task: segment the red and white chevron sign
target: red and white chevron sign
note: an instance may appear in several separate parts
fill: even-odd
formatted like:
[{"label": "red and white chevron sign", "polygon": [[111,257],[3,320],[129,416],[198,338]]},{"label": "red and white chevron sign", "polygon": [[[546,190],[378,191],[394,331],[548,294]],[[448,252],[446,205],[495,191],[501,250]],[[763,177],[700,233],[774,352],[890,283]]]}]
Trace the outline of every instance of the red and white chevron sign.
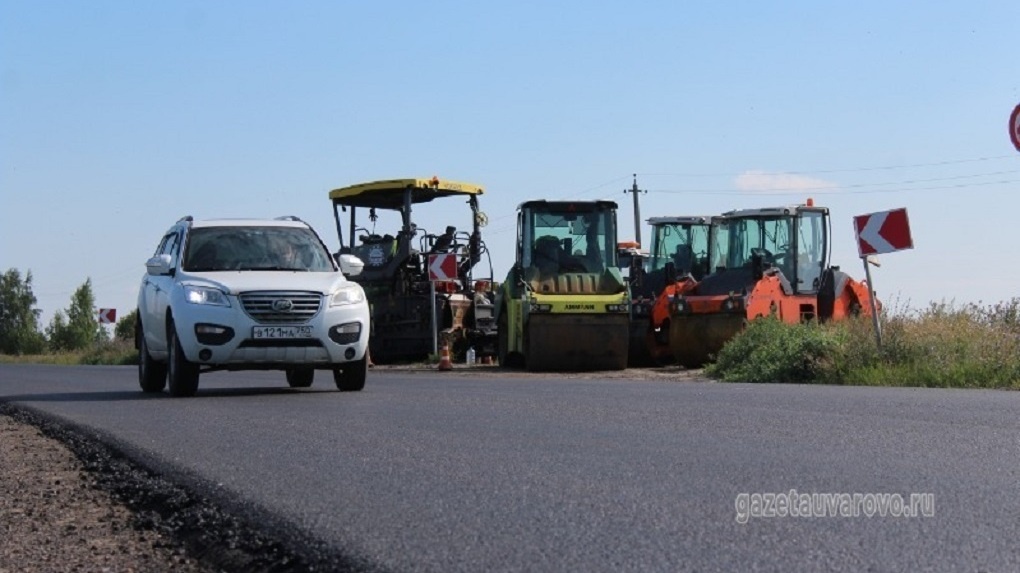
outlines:
[{"label": "red and white chevron sign", "polygon": [[453,280],[457,278],[457,261],[456,254],[452,253],[448,254],[434,254],[428,256],[428,268],[430,281],[440,281]]},{"label": "red and white chevron sign", "polygon": [[99,322],[102,324],[112,324],[116,323],[116,309],[108,308],[100,308],[99,311]]},{"label": "red and white chevron sign", "polygon": [[905,208],[862,215],[854,217],[859,253],[862,258],[874,254],[880,254],[913,248],[907,212]]}]

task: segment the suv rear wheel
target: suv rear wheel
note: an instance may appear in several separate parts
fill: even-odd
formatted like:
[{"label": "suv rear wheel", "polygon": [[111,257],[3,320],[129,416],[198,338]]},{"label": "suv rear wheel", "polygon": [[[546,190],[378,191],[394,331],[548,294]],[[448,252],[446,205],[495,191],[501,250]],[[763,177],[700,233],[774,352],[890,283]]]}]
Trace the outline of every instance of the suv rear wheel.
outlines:
[{"label": "suv rear wheel", "polygon": [[181,347],[174,323],[170,321],[167,334],[168,340],[169,356],[168,365],[169,393],[176,397],[189,397],[194,395],[197,391],[199,380],[199,366],[187,360]]},{"label": "suv rear wheel", "polygon": [[364,387],[367,375],[367,355],[360,360],[347,363],[341,367],[333,370],[333,375],[336,386],[339,391],[361,391]]},{"label": "suv rear wheel", "polygon": [[297,388],[306,388],[311,386],[314,380],[314,376],[315,372],[313,368],[302,367],[300,368],[290,368],[286,369],[286,378],[290,387]]}]

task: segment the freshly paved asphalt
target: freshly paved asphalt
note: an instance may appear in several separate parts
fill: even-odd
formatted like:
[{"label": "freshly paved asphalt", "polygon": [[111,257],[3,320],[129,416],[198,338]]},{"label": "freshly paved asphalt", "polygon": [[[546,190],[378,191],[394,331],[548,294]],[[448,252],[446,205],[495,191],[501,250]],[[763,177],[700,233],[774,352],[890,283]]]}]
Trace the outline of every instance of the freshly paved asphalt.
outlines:
[{"label": "freshly paved asphalt", "polygon": [[[338,553],[398,571],[1020,571],[1020,392],[725,384],[702,381],[537,377],[484,373],[371,373],[363,393],[337,393],[325,372],[308,391],[287,389],[281,372],[204,374],[198,396],[186,400],[140,393],[133,368],[20,366],[0,366],[0,399],[97,431],[121,444],[149,466],[242,499],[299,531],[309,532]],[[790,492],[808,493],[933,493],[934,517],[770,517],[737,523],[737,494]]]}]

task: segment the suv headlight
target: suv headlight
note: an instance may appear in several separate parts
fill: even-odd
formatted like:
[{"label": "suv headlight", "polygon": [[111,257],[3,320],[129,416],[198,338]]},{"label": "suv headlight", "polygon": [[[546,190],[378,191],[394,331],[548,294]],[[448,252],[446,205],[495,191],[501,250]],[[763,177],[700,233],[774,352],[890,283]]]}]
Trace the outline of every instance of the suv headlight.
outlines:
[{"label": "suv headlight", "polygon": [[225,293],[215,288],[196,286],[185,286],[184,290],[185,299],[188,303],[230,307],[230,303]]},{"label": "suv headlight", "polygon": [[358,284],[353,284],[342,287],[333,294],[330,301],[330,306],[350,305],[362,303],[365,299],[365,295],[363,290]]}]

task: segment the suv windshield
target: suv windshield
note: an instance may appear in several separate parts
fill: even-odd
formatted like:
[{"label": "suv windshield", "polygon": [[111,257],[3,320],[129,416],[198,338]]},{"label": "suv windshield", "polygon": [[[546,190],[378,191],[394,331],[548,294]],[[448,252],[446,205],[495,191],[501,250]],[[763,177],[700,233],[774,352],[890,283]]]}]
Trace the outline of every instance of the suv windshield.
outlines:
[{"label": "suv windshield", "polygon": [[183,271],[202,272],[233,270],[270,270],[331,272],[335,270],[328,252],[317,237],[310,229],[299,227],[269,226],[224,226],[191,228],[184,255]]}]

